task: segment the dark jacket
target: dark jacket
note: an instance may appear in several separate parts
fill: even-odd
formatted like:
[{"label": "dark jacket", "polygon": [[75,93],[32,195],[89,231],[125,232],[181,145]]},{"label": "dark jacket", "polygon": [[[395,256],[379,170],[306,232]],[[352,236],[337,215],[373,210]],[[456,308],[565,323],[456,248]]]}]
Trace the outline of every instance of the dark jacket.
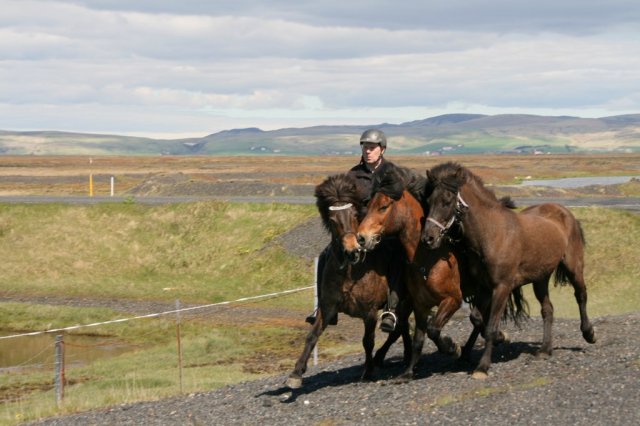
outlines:
[{"label": "dark jacket", "polygon": [[387,167],[392,163],[385,160],[383,156],[381,163],[374,171],[370,171],[363,160],[361,159],[360,163],[352,168],[348,173],[350,175],[356,179],[356,182],[361,198],[365,204],[370,200],[375,176],[383,174]]}]

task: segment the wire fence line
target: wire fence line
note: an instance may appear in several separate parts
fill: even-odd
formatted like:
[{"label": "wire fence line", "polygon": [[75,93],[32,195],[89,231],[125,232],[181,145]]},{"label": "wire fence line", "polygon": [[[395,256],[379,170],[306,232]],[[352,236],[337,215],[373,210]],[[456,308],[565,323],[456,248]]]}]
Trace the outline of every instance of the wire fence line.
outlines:
[{"label": "wire fence line", "polygon": [[231,301],[227,301],[172,310],[142,315],[131,317],[80,325],[71,326],[53,329],[5,336],[0,336],[0,340],[9,339],[27,336],[32,336],[46,334],[50,334],[79,329],[98,326],[125,322],[142,319],[158,317],[165,315],[174,314],[192,311],[214,307],[228,305],[271,297],[281,296],[315,288],[314,285],[277,292],[241,298]]}]

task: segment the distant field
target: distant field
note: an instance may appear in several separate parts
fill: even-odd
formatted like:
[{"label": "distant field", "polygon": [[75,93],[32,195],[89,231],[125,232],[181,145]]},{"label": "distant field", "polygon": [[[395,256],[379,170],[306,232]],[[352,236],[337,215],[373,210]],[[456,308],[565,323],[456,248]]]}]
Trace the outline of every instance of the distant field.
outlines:
[{"label": "distant field", "polygon": [[[108,195],[110,191],[110,177],[114,176],[116,195],[127,195],[145,183],[158,181],[157,185],[178,180],[182,183],[181,188],[203,184],[201,191],[207,191],[207,184],[227,185],[222,188],[232,196],[236,184],[268,185],[272,190],[284,191],[294,186],[311,196],[314,187],[328,175],[346,171],[358,161],[359,156],[348,156],[281,157],[277,156],[214,157],[210,156],[99,157],[77,156],[0,156],[0,195],[87,195],[89,190],[89,176],[93,175],[94,195]],[[489,184],[499,185],[515,184],[526,178],[549,178],[608,175],[634,175],[640,173],[640,154],[538,155],[512,155],[496,156],[482,155],[430,157],[421,155],[411,156],[396,156],[389,154],[388,159],[401,165],[412,168],[422,173],[428,168],[445,161],[457,161],[470,168]]]}]

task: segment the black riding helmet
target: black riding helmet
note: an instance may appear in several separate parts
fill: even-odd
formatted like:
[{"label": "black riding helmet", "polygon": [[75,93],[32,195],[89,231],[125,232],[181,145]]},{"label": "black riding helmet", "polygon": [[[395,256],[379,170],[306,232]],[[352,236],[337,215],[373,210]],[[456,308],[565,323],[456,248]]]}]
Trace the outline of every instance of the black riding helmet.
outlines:
[{"label": "black riding helmet", "polygon": [[369,129],[362,133],[360,140],[361,145],[366,142],[369,143],[375,143],[380,144],[381,148],[386,149],[387,143],[386,137],[383,131],[376,129]]}]

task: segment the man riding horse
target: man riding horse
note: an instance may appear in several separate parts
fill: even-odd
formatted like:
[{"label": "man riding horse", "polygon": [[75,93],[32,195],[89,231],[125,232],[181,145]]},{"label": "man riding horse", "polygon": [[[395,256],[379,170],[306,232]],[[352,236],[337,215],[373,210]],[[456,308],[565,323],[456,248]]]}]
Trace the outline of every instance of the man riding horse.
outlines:
[{"label": "man riding horse", "polygon": [[[387,140],[383,131],[376,129],[368,129],[360,136],[360,143],[362,154],[360,162],[347,173],[355,178],[361,198],[364,204],[368,202],[371,196],[374,178],[378,175],[383,174],[390,162],[386,161],[383,156],[387,146]],[[388,279],[390,289],[386,309],[381,316],[380,330],[388,333],[394,330],[396,325],[396,316],[395,312],[399,301],[399,294],[402,294],[402,285],[399,281],[405,259],[404,251],[395,238],[390,238],[382,242],[375,250],[384,250],[390,260],[389,264]],[[324,268],[329,251],[329,246],[319,255],[317,277],[318,296],[320,289],[320,285]],[[312,325],[316,319],[316,311],[305,319]],[[337,315],[329,321],[331,325],[337,324]]]}]

